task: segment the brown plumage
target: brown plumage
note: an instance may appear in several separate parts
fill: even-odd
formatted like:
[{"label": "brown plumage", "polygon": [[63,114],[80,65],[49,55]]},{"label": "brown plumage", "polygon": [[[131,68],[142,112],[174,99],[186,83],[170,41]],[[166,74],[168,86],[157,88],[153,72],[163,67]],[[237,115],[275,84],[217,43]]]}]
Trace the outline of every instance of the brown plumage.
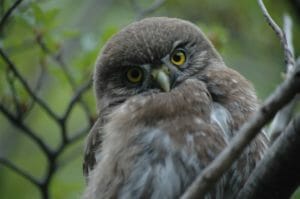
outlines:
[{"label": "brown plumage", "polygon": [[[84,195],[85,199],[118,198],[178,198],[197,176],[224,148],[235,133],[257,107],[257,100],[254,89],[248,81],[237,72],[227,67],[210,42],[196,26],[184,20],[159,17],[142,20],[129,25],[113,37],[104,48],[97,62],[94,75],[94,85],[99,117],[87,139],[84,162],[84,170],[88,183]],[[265,148],[266,140],[264,136],[260,134],[224,176],[211,192],[207,194],[207,198],[234,198],[261,157]]]}]

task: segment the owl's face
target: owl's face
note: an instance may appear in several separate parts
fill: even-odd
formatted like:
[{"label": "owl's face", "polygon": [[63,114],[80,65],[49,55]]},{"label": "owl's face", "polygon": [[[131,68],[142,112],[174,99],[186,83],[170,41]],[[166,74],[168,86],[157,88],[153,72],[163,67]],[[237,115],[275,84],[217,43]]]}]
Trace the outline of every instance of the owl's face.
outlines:
[{"label": "owl's face", "polygon": [[123,102],[127,99],[138,94],[146,95],[151,93],[164,92],[168,92],[177,86],[186,79],[195,76],[199,77],[204,68],[214,63],[219,63],[223,61],[210,43],[196,26],[186,21],[177,19],[163,18],[159,18],[149,18],[132,24],[125,28],[113,37],[106,45],[97,63],[94,78],[96,95],[98,103],[97,105],[100,110],[107,107],[114,106]]}]

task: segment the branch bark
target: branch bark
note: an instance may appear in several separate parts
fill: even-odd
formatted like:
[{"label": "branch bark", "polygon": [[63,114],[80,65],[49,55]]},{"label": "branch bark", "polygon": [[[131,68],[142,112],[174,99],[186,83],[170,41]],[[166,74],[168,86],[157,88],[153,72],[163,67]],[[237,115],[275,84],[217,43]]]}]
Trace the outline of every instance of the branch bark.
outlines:
[{"label": "branch bark", "polygon": [[0,157],[0,164],[4,165],[5,166],[18,174],[22,176],[30,182],[35,185],[38,186],[40,185],[40,182],[32,176],[30,175],[26,172],[19,168],[14,164],[8,160],[5,159]]},{"label": "branch bark", "polygon": [[300,152],[300,116],[299,116],[290,123],[287,128],[271,147],[266,154],[263,160],[259,164],[253,172],[244,187],[240,192],[237,198],[250,199],[265,198],[280,199],[285,198],[289,198],[300,183],[300,161],[298,161]]},{"label": "branch bark", "polygon": [[[271,142],[273,142],[281,133],[286,127],[288,124],[292,116],[292,114],[296,104],[296,98],[293,99],[293,100],[277,113],[270,126],[269,130],[269,134],[271,138]],[[292,59],[292,62],[287,62],[286,65],[286,70],[285,68],[286,73],[285,77],[287,77],[291,74],[294,69],[295,65],[294,66],[295,61],[294,54],[294,48],[292,42],[293,39],[292,34],[292,26],[293,24],[291,18],[287,15],[285,15],[284,17],[283,30],[283,34],[278,38],[283,42],[285,54],[292,56],[288,59]],[[272,17],[270,16],[268,15],[268,17]]]},{"label": "branch bark", "polygon": [[277,89],[266,101],[252,117],[241,128],[237,133],[230,143],[214,161],[201,173],[185,193],[181,199],[204,198],[205,195],[219,179],[225,171],[229,169],[232,164],[239,156],[243,150],[260,131],[262,127],[266,124],[273,118],[277,111],[281,109],[285,105],[291,101],[298,92],[300,92],[300,64],[299,62],[296,69],[293,73],[290,78],[286,79]]},{"label": "branch bark", "polygon": [[0,111],[11,123],[17,127],[26,135],[37,144],[44,153],[46,155],[52,154],[52,151],[40,137],[38,137],[36,133],[35,133],[20,120],[19,120],[12,114],[1,104],[0,105]]},{"label": "branch bark", "polygon": [[56,122],[57,120],[58,122],[59,118],[50,108],[43,100],[38,97],[30,87],[24,78],[19,72],[14,64],[9,58],[4,51],[0,47],[0,55],[6,63],[9,68],[24,87],[27,92],[32,98],[34,100],[46,111],[48,115],[52,117]]},{"label": "branch bark", "polygon": [[239,156],[245,148],[260,131],[262,127],[268,123],[275,115],[275,114],[293,99],[300,90],[300,61],[295,66],[295,62],[293,54],[290,50],[289,43],[284,32],[280,28],[271,17],[264,5],[262,0],[257,0],[267,21],[278,36],[283,47],[286,64],[292,69],[288,74],[286,79],[271,95],[259,109],[240,129],[230,143],[221,153],[196,179],[186,191],[181,198],[184,199],[189,199],[204,198],[205,194],[209,191],[225,172]]},{"label": "branch bark", "polygon": [[11,15],[13,12],[23,0],[16,0],[12,5],[7,11],[1,19],[0,22],[0,33],[1,33],[5,23],[6,23],[8,19]]}]

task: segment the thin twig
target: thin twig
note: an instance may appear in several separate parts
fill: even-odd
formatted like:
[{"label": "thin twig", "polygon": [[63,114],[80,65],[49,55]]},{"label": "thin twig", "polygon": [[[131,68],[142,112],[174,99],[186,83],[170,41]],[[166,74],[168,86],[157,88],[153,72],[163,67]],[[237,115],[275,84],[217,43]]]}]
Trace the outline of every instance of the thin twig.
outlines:
[{"label": "thin twig", "polygon": [[[56,54],[52,53],[43,40],[42,36],[40,35],[39,34],[36,38],[36,40],[43,52],[51,57],[52,59],[53,60],[59,64],[63,72],[71,86],[74,92],[76,92],[77,87],[76,83],[69,70],[67,66],[63,60],[61,54]],[[80,103],[87,116],[91,115],[91,110],[90,112],[89,108],[85,102],[81,99],[79,99],[79,103]]]},{"label": "thin twig", "polygon": [[0,54],[4,61],[5,61],[9,68],[13,73],[19,80],[25,89],[32,98],[46,111],[48,115],[54,119],[56,122],[58,119],[58,117],[43,100],[37,96],[27,83],[24,78],[19,72],[14,64],[4,52],[0,47]]},{"label": "thin twig", "polygon": [[[42,86],[42,83],[45,77],[46,71],[45,66],[43,62],[44,61],[41,61],[40,66],[40,70],[37,80],[35,84],[35,88],[33,90],[34,93],[38,94]],[[32,109],[33,109],[35,104],[36,104],[34,99],[33,101],[32,98],[30,102],[28,102],[28,103],[26,112],[23,115],[24,120],[29,114]]]},{"label": "thin twig", "polygon": [[46,145],[42,139],[38,137],[36,133],[35,133],[20,120],[19,120],[12,114],[1,104],[0,105],[0,110],[12,124],[20,129],[21,131],[22,132],[32,139],[41,149],[47,156],[52,153],[51,149]]},{"label": "thin twig", "polygon": [[92,83],[91,79],[90,81],[89,79],[88,82],[87,82],[76,91],[70,102],[69,102],[65,112],[63,116],[63,119],[69,118],[68,117],[71,111],[75,105],[75,104],[79,102],[80,99],[84,92],[85,92],[91,87]]},{"label": "thin twig", "polygon": [[258,0],[259,5],[262,11],[265,18],[270,26],[274,31],[280,40],[282,47],[283,45],[284,51],[284,58],[287,65],[292,64],[290,65],[294,65],[295,64],[293,56],[293,54],[290,50],[288,44],[286,36],[279,26],[277,24],[272,18],[266,8],[262,0]]},{"label": "thin twig", "polygon": [[13,4],[7,11],[1,19],[0,22],[0,32],[2,32],[2,30],[4,26],[4,25],[12,13],[23,0],[16,0]]},{"label": "thin twig", "polygon": [[41,185],[40,184],[40,183],[37,179],[30,175],[26,172],[19,168],[13,163],[6,159],[2,157],[0,157],[0,164],[4,166],[5,166],[13,171],[23,177],[29,181],[33,184],[37,186]]},{"label": "thin twig", "polygon": [[292,29],[293,25],[291,18],[289,15],[285,14],[284,16],[283,31],[286,39],[286,43],[285,44],[286,48],[284,50],[289,52],[285,52],[285,54],[289,54],[290,55],[289,59],[291,59],[291,61],[287,63],[286,68],[286,74],[288,75],[294,70],[295,60],[294,54],[293,39]]},{"label": "thin twig", "polygon": [[71,137],[66,139],[64,143],[63,141],[60,146],[58,148],[54,153],[54,158],[57,159],[67,147],[74,143],[85,136],[88,131],[89,131],[91,127],[89,124],[88,126],[80,130]]},{"label": "thin twig", "polygon": [[6,77],[11,93],[13,100],[14,106],[17,113],[17,117],[20,118],[21,118],[22,112],[23,112],[20,104],[16,90],[15,83],[13,78],[10,74],[10,70],[8,68],[6,71]]}]

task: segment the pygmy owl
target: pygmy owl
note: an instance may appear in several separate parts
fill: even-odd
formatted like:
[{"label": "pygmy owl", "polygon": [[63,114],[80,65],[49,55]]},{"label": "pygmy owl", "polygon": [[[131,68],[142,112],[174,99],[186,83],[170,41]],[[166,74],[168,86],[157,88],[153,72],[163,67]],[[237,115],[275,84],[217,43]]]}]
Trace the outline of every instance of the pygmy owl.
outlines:
[{"label": "pygmy owl", "polygon": [[[120,198],[146,198],[159,199],[178,198],[209,163],[213,161],[229,142],[239,128],[257,108],[257,97],[251,84],[241,75],[232,69],[227,67],[218,53],[199,28],[189,22],[179,19],[160,17],[155,17],[142,20],[131,24],[112,37],[107,43],[97,61],[94,73],[94,85],[99,117],[89,134],[87,140],[84,162],[84,170],[88,183],[84,195],[85,199]],[[234,198],[263,154],[266,139],[260,134],[208,194],[206,198]]]}]

